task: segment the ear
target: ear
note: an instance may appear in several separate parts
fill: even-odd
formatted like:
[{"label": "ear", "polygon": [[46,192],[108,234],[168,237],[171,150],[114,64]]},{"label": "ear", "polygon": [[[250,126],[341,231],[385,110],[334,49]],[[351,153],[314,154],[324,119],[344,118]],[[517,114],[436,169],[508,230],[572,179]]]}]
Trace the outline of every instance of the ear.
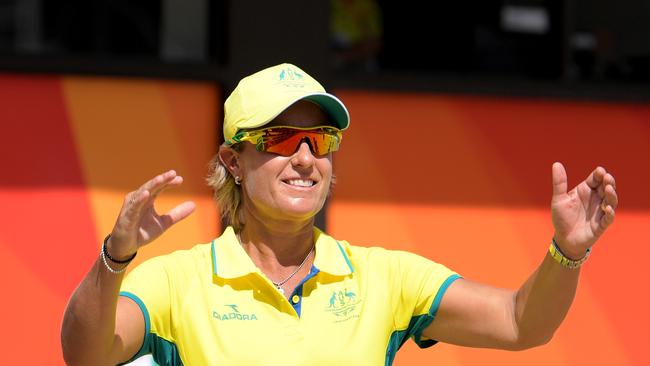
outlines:
[{"label": "ear", "polygon": [[229,146],[221,145],[218,152],[218,157],[222,163],[230,173],[234,177],[241,176],[241,168],[240,164],[239,153],[230,147]]}]

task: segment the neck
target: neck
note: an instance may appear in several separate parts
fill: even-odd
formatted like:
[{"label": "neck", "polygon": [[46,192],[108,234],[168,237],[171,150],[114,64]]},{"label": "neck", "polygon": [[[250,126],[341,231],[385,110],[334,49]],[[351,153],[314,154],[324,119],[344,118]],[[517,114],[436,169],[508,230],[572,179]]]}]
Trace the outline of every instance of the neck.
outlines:
[{"label": "neck", "polygon": [[256,265],[266,273],[283,272],[283,268],[299,266],[309,253],[314,244],[313,235],[313,218],[301,224],[283,222],[276,225],[271,225],[267,222],[261,222],[252,217],[247,217],[246,223],[239,236],[243,247]]}]

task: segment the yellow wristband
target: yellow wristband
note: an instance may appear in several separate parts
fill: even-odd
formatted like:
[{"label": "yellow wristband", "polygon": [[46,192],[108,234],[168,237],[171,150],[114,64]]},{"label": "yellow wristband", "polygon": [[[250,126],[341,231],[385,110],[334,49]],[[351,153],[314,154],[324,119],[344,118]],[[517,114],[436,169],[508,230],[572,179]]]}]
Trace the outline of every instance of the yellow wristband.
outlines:
[{"label": "yellow wristband", "polygon": [[581,267],[583,263],[587,260],[591,252],[591,248],[587,249],[586,253],[584,257],[578,260],[573,260],[568,258],[562,253],[557,244],[554,238],[553,238],[549,248],[549,251],[552,257],[560,264],[566,268],[575,269]]}]

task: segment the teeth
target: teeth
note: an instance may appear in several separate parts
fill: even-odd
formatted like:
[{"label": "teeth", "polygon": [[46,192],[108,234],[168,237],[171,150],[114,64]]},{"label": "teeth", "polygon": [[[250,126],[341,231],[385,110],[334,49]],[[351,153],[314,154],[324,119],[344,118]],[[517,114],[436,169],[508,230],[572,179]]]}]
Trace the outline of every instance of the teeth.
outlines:
[{"label": "teeth", "polygon": [[305,180],[295,179],[291,179],[293,180],[288,180],[288,184],[298,186],[306,187],[310,187],[314,185],[314,181],[310,180]]}]

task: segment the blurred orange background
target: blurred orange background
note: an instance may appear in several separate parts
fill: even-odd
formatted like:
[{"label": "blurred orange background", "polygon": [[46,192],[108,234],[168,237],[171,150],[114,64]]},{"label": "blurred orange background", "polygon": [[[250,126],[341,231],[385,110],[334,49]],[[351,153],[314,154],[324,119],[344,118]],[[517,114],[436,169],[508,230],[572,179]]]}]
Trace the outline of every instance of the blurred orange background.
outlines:
[{"label": "blurred orange background", "polygon": [[[546,346],[520,353],[470,349],[441,344],[422,351],[409,342],[397,355],[395,365],[423,364],[468,365],[480,364],[527,365],[641,365],[650,363],[645,346],[650,320],[649,266],[644,262],[650,251],[650,196],[645,191],[650,178],[650,105],[640,104],[340,90],[334,91],[349,107],[353,121],[334,160],[338,181],[327,211],[328,233],[356,244],[410,250],[447,265],[468,278],[503,287],[518,287],[542,260],[553,232],[549,214],[551,163],[563,161],[572,187],[601,164],[615,175],[621,201],[615,224],[599,242],[584,270],[574,306],[554,339]],[[136,264],[150,257],[211,240],[220,232],[217,214],[204,180],[208,163],[219,141],[222,95],[214,83],[68,76],[33,76],[0,74],[0,160],[4,171],[0,176],[0,276],[6,294],[2,306],[4,359],[7,364],[63,364],[59,339],[60,323],[67,299],[98,255],[102,239],[111,229],[125,194],[159,172],[174,168],[186,179],[184,185],[159,197],[160,212],[188,199],[197,202],[197,212],[137,255]]]}]

